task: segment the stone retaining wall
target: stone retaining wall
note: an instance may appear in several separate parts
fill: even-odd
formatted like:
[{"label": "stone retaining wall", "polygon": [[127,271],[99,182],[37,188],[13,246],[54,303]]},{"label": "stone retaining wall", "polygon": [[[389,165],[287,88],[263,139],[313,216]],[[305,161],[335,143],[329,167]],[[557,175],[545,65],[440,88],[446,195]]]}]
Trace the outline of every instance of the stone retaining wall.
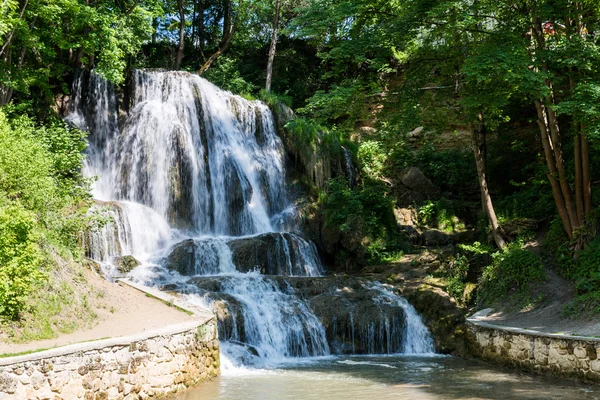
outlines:
[{"label": "stone retaining wall", "polygon": [[219,374],[219,346],[216,319],[212,319],[170,326],[159,331],[132,336],[77,344],[23,356],[0,359],[0,399],[61,399],[65,400],[74,399],[98,400],[113,399],[143,399],[163,396],[197,384]]},{"label": "stone retaining wall", "polygon": [[562,377],[590,381],[600,382],[600,339],[556,334],[547,334],[535,331],[500,326],[468,319],[467,326],[473,335],[471,354],[484,360],[499,364],[518,367],[525,370],[551,374]]}]

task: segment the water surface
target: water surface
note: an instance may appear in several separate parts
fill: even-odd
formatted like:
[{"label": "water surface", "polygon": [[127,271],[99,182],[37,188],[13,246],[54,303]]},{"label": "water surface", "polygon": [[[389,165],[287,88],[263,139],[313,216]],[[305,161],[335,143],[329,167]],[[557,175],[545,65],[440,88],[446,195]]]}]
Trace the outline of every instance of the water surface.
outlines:
[{"label": "water surface", "polygon": [[222,377],[176,396],[174,400],[269,400],[292,399],[320,400],[347,399],[408,400],[497,399],[509,400],[516,399],[600,399],[600,387],[563,381],[553,378],[521,373],[514,370],[491,366],[481,362],[464,360],[452,357],[380,356],[354,356],[350,357],[332,357],[324,359],[305,361],[273,370],[225,369]]}]

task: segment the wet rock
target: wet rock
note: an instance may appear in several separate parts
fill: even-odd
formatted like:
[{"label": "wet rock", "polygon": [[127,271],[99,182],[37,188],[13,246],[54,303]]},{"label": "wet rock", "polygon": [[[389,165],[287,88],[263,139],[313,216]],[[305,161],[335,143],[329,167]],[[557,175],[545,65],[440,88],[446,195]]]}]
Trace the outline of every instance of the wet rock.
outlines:
[{"label": "wet rock", "polygon": [[166,261],[165,265],[168,269],[176,271],[182,275],[194,275],[195,271],[195,244],[193,239],[189,239],[181,242],[174,246]]},{"label": "wet rock", "polygon": [[284,287],[289,284],[303,299],[308,301],[312,310],[322,323],[332,352],[338,354],[390,353],[401,352],[404,333],[405,314],[403,309],[395,304],[379,300],[381,293],[376,290],[367,288],[363,285],[368,282],[359,278],[343,277],[327,277],[325,278],[280,278],[280,285]]},{"label": "wet rock", "polygon": [[127,274],[137,266],[141,265],[141,263],[131,255],[127,255],[120,257],[116,257],[114,260],[114,264],[116,265],[116,269],[122,274]]},{"label": "wet rock", "polygon": [[162,263],[167,268],[178,272],[179,274],[187,276],[200,275],[212,275],[224,272],[233,272],[234,270],[228,248],[224,240],[219,238],[206,237],[208,238],[188,239],[183,241],[173,246],[170,253]]},{"label": "wet rock", "polygon": [[262,274],[271,275],[311,275],[310,271],[316,272],[320,270],[320,265],[316,251],[313,245],[294,233],[267,233],[255,236],[232,239],[227,244],[231,251],[233,263],[238,271],[246,271],[259,270]]}]

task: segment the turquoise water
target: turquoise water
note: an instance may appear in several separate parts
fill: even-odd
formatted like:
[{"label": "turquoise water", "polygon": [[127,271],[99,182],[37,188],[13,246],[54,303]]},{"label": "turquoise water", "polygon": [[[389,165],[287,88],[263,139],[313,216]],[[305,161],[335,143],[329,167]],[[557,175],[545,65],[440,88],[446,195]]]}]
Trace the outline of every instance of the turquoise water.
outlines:
[{"label": "turquoise water", "polygon": [[176,396],[175,400],[268,400],[291,399],[322,400],[345,399],[409,400],[498,399],[600,399],[600,387],[564,381],[554,378],[522,373],[515,370],[494,367],[481,362],[464,360],[452,357],[363,356],[359,357],[334,357],[316,360],[305,360],[298,363],[270,370],[236,369],[224,370],[222,377]]}]

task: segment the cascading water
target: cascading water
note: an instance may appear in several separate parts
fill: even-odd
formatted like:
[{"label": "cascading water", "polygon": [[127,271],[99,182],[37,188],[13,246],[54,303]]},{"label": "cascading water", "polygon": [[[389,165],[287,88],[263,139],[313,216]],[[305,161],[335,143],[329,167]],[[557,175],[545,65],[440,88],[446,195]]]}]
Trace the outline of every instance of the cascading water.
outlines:
[{"label": "cascading water", "polygon": [[[115,257],[132,255],[143,264],[129,275],[145,283],[186,293],[192,301],[212,308],[218,316],[223,351],[240,363],[248,362],[263,364],[293,357],[329,355],[332,330],[322,313],[315,313],[315,300],[294,286],[294,282],[322,279],[323,271],[315,246],[296,232],[295,210],[287,201],[285,189],[284,150],[276,131],[272,113],[266,105],[257,101],[249,101],[221,90],[202,78],[188,73],[145,71],[134,71],[131,107],[126,117],[119,114],[118,97],[114,87],[94,73],[79,73],[74,84],[73,110],[66,120],[91,132],[85,174],[98,177],[93,189],[97,212],[105,215],[109,222],[84,236],[88,256],[100,263],[107,274],[112,274]],[[391,314],[376,318],[382,323],[366,322],[350,328],[353,352],[431,352],[429,333],[405,300],[381,286],[365,288],[369,294],[367,300],[376,310],[395,308]],[[363,337],[365,345],[353,341]]]}]

